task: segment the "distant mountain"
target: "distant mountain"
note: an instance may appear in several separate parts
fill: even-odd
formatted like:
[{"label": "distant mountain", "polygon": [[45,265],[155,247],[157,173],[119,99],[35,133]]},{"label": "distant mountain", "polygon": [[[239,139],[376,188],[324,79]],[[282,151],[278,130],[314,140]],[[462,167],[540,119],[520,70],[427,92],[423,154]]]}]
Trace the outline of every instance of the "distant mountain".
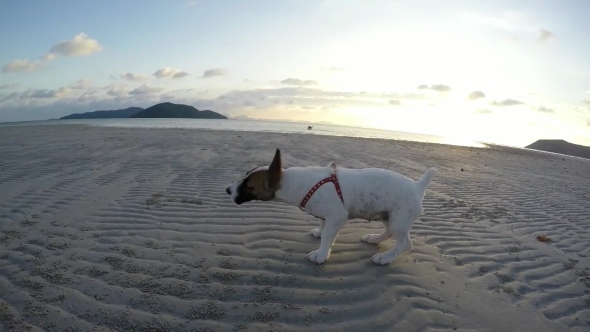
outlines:
[{"label": "distant mountain", "polygon": [[131,118],[191,118],[214,119],[228,119],[227,117],[218,113],[208,110],[200,111],[192,106],[165,102],[166,103],[161,103],[145,109],[131,116]]},{"label": "distant mountain", "polygon": [[164,102],[145,109],[138,107],[132,107],[125,109],[107,111],[103,110],[78,114],[78,113],[65,116],[59,119],[95,119],[118,118],[185,118],[220,119],[228,119],[224,115],[208,110],[200,111],[193,107],[188,105],[176,104]]},{"label": "distant mountain", "polygon": [[590,159],[590,147],[576,144],[570,143],[564,140],[539,140],[525,147],[526,148],[549,152],[557,153],[567,155],[584,158]]},{"label": "distant mountain", "polygon": [[93,119],[116,118],[128,118],[143,110],[143,108],[139,107],[128,107],[130,108],[115,110],[102,110],[90,112],[82,113],[81,114],[77,113],[62,117],[61,119]]}]

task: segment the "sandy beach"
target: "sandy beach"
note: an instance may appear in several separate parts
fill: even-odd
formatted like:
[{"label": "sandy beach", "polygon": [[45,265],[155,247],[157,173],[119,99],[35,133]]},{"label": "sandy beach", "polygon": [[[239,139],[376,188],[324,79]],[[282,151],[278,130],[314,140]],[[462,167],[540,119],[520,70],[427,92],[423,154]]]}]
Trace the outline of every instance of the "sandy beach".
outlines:
[{"label": "sandy beach", "polygon": [[[53,125],[0,127],[0,331],[492,331],[589,331],[590,323],[590,160],[499,147],[477,148],[410,142],[307,135],[179,129],[132,129]],[[337,238],[328,262],[320,266],[307,261],[304,256],[320,243],[308,233],[319,222],[293,206],[269,202],[251,202],[237,207],[223,190],[253,167],[270,163],[276,147],[282,150],[283,166],[327,165],[332,160],[346,167],[383,167],[417,179],[430,166],[439,168],[425,195],[425,213],[412,227],[413,249],[388,266],[376,266],[368,260],[378,251],[385,251],[394,244],[390,239],[376,247],[359,241],[364,234],[380,232],[381,222],[350,221]]]}]

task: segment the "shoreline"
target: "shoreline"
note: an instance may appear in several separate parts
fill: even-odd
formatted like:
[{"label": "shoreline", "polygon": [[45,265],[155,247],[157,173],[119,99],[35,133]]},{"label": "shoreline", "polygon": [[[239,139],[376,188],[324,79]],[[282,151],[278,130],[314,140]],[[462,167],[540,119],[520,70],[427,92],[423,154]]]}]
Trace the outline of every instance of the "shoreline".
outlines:
[{"label": "shoreline", "polygon": [[[382,129],[359,127],[354,127],[332,124],[319,124],[320,128],[323,126],[357,130],[365,130],[386,133],[392,135],[398,134],[408,136],[425,137],[425,139],[419,140],[406,139],[402,138],[382,137],[355,135],[349,135],[341,133],[332,133],[326,134],[318,133],[317,129],[314,131],[301,130],[301,132],[291,131],[269,130],[255,131],[257,130],[230,128],[218,128],[186,127],[179,126],[171,127],[154,127],[114,125],[97,124],[87,123],[74,123],[77,122],[86,122],[110,120],[114,121],[127,120],[130,119],[117,119],[70,119],[66,120],[56,119],[36,121],[10,122],[0,123],[0,127],[29,126],[37,126],[48,125],[52,126],[79,125],[94,127],[117,128],[156,129],[184,129],[215,130],[245,132],[258,132],[263,133],[270,132],[290,134],[313,135],[321,136],[342,137],[372,139],[379,139],[396,141],[419,142],[460,146],[484,148],[488,143],[476,140],[462,140],[462,143],[450,143],[458,140],[455,138],[428,134],[407,132]],[[293,125],[307,123],[274,121],[270,120],[236,120],[238,121],[256,123],[256,122],[273,123]],[[178,119],[140,119],[143,120],[180,120]],[[198,119],[198,121],[209,121],[212,119]],[[212,120],[216,122],[224,120]],[[437,142],[433,140],[441,140],[443,141]],[[427,140],[426,136],[432,140]],[[195,120],[193,119],[184,119],[187,120]]]}]

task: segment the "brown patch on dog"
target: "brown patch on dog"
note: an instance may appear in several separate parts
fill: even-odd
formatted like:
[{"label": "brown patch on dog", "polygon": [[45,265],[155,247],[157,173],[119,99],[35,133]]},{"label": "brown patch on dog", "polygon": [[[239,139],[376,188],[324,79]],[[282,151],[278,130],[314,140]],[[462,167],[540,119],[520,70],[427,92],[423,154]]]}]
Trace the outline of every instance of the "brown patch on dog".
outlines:
[{"label": "brown patch on dog", "polygon": [[269,187],[275,191],[279,189],[280,185],[280,181],[282,176],[282,164],[280,150],[277,148],[272,162],[269,168],[268,172],[269,176],[268,183]]},{"label": "brown patch on dog", "polygon": [[275,192],[280,189],[280,183],[282,175],[282,165],[280,151],[278,148],[272,162],[267,170],[250,171],[247,177],[242,182],[238,189],[237,199],[236,203],[240,204],[247,201],[256,200],[266,201],[271,200],[275,197]]},{"label": "brown patch on dog", "polygon": [[256,171],[251,173],[242,183],[240,190],[240,196],[244,195],[244,198],[249,198],[257,200],[261,200],[265,201],[270,200],[274,198],[274,191],[269,188],[267,184],[269,183],[269,177],[267,171]]},{"label": "brown patch on dog", "polygon": [[246,171],[246,176],[247,176],[255,170],[259,168],[260,167],[255,167],[253,168],[247,172]]}]

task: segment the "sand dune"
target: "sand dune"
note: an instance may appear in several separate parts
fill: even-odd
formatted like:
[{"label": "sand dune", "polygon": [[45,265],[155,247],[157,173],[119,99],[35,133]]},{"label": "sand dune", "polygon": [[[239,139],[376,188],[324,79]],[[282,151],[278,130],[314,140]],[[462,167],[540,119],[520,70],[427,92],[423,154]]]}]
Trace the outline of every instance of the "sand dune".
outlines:
[{"label": "sand dune", "polygon": [[[58,125],[1,128],[0,138],[0,330],[13,331],[463,331],[588,331],[590,326],[590,162],[498,147],[481,149],[408,142],[304,135],[171,129],[124,129]],[[411,234],[414,248],[387,267],[374,266],[368,258],[393,246],[389,241],[377,247],[359,242],[362,235],[381,228],[380,223],[351,222],[341,231],[328,263],[318,267],[305,259],[305,255],[318,247],[318,240],[307,234],[318,222],[295,207],[274,203],[253,203],[235,207],[223,189],[254,166],[269,163],[276,147],[282,148],[284,166],[325,165],[332,160],[349,167],[385,167],[417,179],[431,165],[439,169],[425,196],[425,214],[415,224]],[[551,238],[549,242],[538,242],[537,235]]]}]

